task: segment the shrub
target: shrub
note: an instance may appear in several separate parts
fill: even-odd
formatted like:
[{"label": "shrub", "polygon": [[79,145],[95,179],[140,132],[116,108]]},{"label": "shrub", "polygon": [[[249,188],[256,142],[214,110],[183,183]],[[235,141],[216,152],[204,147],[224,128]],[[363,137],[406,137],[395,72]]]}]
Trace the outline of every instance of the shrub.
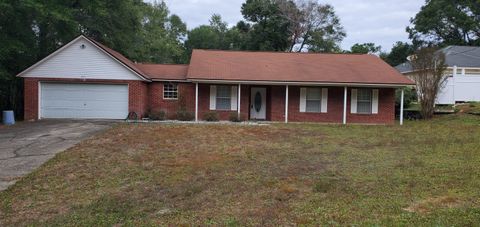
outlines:
[{"label": "shrub", "polygon": [[[417,98],[417,93],[414,89],[410,88],[405,88],[404,91],[404,108],[406,108],[410,107],[412,103],[417,101],[418,97]],[[396,105],[398,109],[400,107],[401,99],[401,91],[402,90],[398,89],[396,91]]]},{"label": "shrub", "polygon": [[196,118],[195,117],[194,113],[190,112],[186,110],[181,110],[177,111],[177,119],[181,121],[192,121]]},{"label": "shrub", "polygon": [[203,116],[203,119],[206,121],[212,122],[219,121],[219,117],[217,112],[213,111],[208,111],[210,112],[206,112]]},{"label": "shrub", "polygon": [[242,116],[240,115],[239,117],[238,113],[232,113],[234,112],[230,113],[229,118],[230,121],[233,122],[242,122],[243,120]]},{"label": "shrub", "polygon": [[166,119],[166,112],[163,110],[152,110],[154,111],[149,111],[148,116],[151,120],[158,120],[162,121]]}]

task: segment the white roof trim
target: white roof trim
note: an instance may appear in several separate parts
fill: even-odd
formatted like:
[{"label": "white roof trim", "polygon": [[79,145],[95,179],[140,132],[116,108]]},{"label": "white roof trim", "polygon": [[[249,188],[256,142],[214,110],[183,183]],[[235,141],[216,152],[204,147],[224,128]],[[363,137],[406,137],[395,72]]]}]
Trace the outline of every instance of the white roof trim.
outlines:
[{"label": "white roof trim", "polygon": [[59,53],[63,50],[70,46],[78,40],[83,39],[87,41],[98,49],[105,54],[114,60],[119,63],[140,78],[145,81],[150,81],[150,80],[144,77],[126,65],[110,54],[98,46],[98,45],[91,41],[83,35],[81,35],[76,38],[57,50],[47,56],[31,66],[26,69],[18,74],[17,73],[17,77],[23,77],[24,74],[33,69],[47,60],[51,58]]},{"label": "white roof trim", "polygon": [[185,83],[189,83],[191,82],[186,80],[172,79],[152,79],[153,82],[174,82]]},{"label": "white roof trim", "polygon": [[323,86],[335,86],[342,87],[346,86],[353,87],[363,86],[368,87],[390,87],[395,88],[412,87],[416,85],[400,84],[386,84],[364,83],[342,83],[320,82],[293,82],[271,81],[253,81],[231,80],[212,80],[192,79],[187,80],[193,82],[203,83],[220,84],[242,84],[265,85],[292,85]]}]

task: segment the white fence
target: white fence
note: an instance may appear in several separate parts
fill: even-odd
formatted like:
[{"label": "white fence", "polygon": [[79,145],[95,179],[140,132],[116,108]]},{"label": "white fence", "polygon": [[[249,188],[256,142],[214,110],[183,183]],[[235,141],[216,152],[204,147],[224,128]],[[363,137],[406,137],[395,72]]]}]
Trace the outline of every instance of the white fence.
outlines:
[{"label": "white fence", "polygon": [[473,75],[459,75],[453,76],[448,78],[444,85],[441,91],[439,92],[436,103],[439,104],[454,104],[457,102],[462,102],[475,101],[480,102],[480,75]]}]

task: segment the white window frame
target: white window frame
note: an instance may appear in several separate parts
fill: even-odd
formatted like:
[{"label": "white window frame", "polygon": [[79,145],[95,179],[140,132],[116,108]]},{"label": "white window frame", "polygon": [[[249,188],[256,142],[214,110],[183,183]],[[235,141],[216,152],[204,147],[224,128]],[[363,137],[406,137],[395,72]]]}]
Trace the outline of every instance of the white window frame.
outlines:
[{"label": "white window frame", "polygon": [[[301,87],[300,90],[300,99],[299,112],[302,113],[327,113],[328,111],[328,88],[316,87]],[[314,100],[316,101],[320,101],[320,110],[318,111],[307,111],[307,97],[308,89],[318,89],[320,93],[320,100]]]},{"label": "white window frame", "polygon": [[[364,114],[368,115],[373,114],[373,89],[365,88],[360,88],[362,89],[357,89],[357,114]],[[361,103],[369,103],[370,109],[370,111],[368,112],[360,112],[359,109],[359,104]],[[370,99],[368,100],[361,100],[360,97],[360,93],[363,91],[368,91],[368,92],[370,95]]]},{"label": "white window frame", "polygon": [[[308,87],[307,89],[306,87],[305,104],[305,112],[308,113],[321,113],[322,105],[322,88],[318,87]],[[308,105],[309,101],[319,102],[319,110],[317,111],[309,111]],[[311,91],[312,90],[316,90],[319,94],[319,99],[313,99],[308,97],[309,91]]]},{"label": "white window frame", "polygon": [[[166,100],[178,100],[178,84],[176,83],[164,83],[163,86],[163,99]],[[168,86],[173,86],[172,88],[168,88]],[[171,96],[167,94],[171,94],[172,97],[167,97],[169,96]]]},{"label": "white window frame", "polygon": [[[218,110],[225,111],[229,111],[233,109],[231,107],[232,103],[232,96],[231,92],[232,90],[232,86],[226,85],[217,85],[215,99],[216,106],[215,109]],[[220,99],[228,100],[229,104],[228,108],[219,108],[218,105],[219,102],[217,101]],[[223,97],[219,97],[219,92],[220,88],[223,88],[229,91],[228,94],[228,96]]]}]

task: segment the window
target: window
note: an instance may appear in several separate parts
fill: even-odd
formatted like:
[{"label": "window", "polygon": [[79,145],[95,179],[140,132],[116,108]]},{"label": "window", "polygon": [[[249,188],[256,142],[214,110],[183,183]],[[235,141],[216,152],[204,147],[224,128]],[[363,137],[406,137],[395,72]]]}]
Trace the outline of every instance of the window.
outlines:
[{"label": "window", "polygon": [[216,109],[219,110],[230,110],[231,108],[231,93],[232,91],[231,86],[217,86],[216,91]]},{"label": "window", "polygon": [[372,90],[370,89],[358,89],[357,98],[357,113],[364,114],[372,114]]},{"label": "window", "polygon": [[178,99],[178,89],[177,84],[173,83],[165,83],[163,89],[163,98],[166,99]]},{"label": "window", "polygon": [[321,105],[322,93],[322,89],[320,88],[307,88],[306,91],[306,112],[321,112]]}]

